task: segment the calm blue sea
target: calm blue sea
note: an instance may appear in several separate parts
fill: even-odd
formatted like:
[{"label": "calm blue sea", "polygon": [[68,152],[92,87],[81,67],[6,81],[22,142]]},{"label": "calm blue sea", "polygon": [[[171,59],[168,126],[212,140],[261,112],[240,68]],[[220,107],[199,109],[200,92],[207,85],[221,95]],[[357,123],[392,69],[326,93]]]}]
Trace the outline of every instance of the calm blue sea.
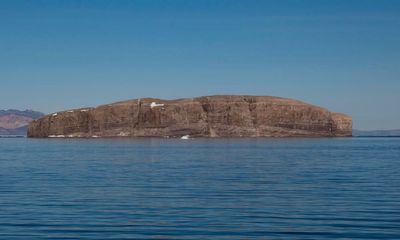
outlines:
[{"label": "calm blue sea", "polygon": [[0,239],[400,239],[400,138],[373,138],[295,139],[195,139],[191,140],[169,139],[0,139]]}]

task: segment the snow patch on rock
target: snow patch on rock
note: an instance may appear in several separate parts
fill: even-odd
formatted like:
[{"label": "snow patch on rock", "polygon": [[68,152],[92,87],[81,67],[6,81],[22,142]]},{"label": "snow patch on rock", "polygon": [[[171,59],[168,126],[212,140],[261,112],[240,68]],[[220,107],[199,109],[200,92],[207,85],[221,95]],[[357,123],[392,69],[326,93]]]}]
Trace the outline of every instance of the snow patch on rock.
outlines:
[{"label": "snow patch on rock", "polygon": [[65,135],[50,135],[47,137],[52,138],[65,138]]},{"label": "snow patch on rock", "polygon": [[120,132],[118,135],[118,136],[123,137],[129,136],[129,133],[127,132]]},{"label": "snow patch on rock", "polygon": [[190,139],[190,135],[185,135],[181,137],[181,139],[186,140]]},{"label": "snow patch on rock", "polygon": [[163,104],[157,104],[156,102],[152,102],[150,105],[151,108],[158,107],[162,107],[165,105]]}]

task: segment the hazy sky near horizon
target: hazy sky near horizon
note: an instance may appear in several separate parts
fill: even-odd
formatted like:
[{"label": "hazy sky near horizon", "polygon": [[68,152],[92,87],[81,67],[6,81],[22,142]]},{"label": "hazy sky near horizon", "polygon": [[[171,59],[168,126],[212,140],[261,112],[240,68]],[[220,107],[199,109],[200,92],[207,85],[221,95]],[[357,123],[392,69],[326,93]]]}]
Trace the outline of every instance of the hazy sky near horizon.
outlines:
[{"label": "hazy sky near horizon", "polygon": [[183,0],[115,1],[38,0],[34,1],[2,0],[0,4],[0,109],[33,109],[48,113],[65,109],[98,105],[117,101],[142,97],[175,98],[220,94],[236,94],[269,95],[293,98],[352,115],[356,129],[391,129],[400,127],[400,1],[378,0],[289,0],[263,1],[207,0],[187,1]]}]

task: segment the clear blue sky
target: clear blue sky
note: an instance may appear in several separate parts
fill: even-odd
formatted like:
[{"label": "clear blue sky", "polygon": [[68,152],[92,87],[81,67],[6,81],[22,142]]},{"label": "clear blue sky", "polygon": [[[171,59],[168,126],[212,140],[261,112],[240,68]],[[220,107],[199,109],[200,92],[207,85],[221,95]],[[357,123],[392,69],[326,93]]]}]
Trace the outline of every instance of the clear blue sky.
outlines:
[{"label": "clear blue sky", "polygon": [[400,1],[376,0],[340,0],[285,0],[267,1],[236,0],[122,1],[110,1],[38,0],[34,1],[0,0],[0,108],[34,109],[48,113],[64,109],[103,104],[115,101],[143,97],[175,98],[217,94],[243,94],[280,96],[298,99],[351,115],[356,129],[383,129],[400,128]]}]

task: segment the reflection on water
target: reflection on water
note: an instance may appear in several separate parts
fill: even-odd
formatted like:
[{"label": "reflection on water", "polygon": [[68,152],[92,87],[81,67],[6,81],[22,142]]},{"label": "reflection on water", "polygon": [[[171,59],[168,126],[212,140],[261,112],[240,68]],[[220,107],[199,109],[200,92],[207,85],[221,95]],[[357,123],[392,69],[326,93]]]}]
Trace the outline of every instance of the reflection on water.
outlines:
[{"label": "reflection on water", "polygon": [[183,141],[179,139],[59,139],[0,139],[0,239],[213,239],[400,239],[400,138],[350,138],[346,139],[196,139]]}]

